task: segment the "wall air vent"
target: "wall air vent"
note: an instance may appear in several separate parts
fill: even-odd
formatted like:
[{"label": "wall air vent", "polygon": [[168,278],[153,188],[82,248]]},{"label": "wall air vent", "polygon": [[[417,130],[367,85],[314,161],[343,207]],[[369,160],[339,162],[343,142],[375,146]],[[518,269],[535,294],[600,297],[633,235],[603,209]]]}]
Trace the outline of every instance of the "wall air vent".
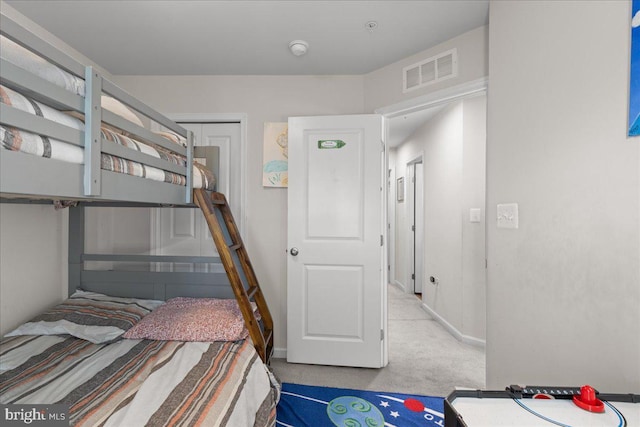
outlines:
[{"label": "wall air vent", "polygon": [[418,63],[403,68],[403,92],[406,93],[425,86],[451,78],[456,77],[458,72],[457,61],[457,49],[454,48],[424,60]]}]

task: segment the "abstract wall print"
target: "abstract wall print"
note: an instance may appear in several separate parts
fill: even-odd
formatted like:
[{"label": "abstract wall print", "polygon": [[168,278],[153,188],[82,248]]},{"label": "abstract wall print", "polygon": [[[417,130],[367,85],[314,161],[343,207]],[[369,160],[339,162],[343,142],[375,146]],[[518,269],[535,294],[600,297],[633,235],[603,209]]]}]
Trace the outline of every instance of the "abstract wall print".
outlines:
[{"label": "abstract wall print", "polygon": [[268,187],[288,187],[288,123],[284,122],[266,122],[264,125],[263,166],[263,186]]},{"label": "abstract wall print", "polygon": [[640,0],[632,0],[631,42],[630,63],[630,84],[629,99],[628,136],[636,136],[640,135]]}]

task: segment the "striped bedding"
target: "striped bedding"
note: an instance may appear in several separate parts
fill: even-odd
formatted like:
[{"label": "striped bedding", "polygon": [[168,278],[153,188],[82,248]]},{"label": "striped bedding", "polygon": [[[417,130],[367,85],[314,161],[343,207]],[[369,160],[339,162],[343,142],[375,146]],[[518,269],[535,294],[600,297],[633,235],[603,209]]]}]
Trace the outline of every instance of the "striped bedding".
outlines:
[{"label": "striped bedding", "polygon": [[124,339],[110,344],[93,344],[84,340],[64,335],[47,336],[23,336],[4,338],[0,345],[0,403],[57,403],[69,405],[70,426],[189,426],[193,425],[214,426],[275,426],[276,387],[271,384],[271,377],[249,341],[207,343]]},{"label": "striped bedding", "polygon": [[84,80],[69,73],[63,70],[13,41],[4,36],[0,36],[0,58],[1,58],[37,76],[69,91],[78,95],[84,96],[85,92],[85,84]]},{"label": "striped bedding", "polygon": [[[82,165],[84,161],[84,148],[72,144],[12,127],[0,125],[0,138],[3,148],[10,150]],[[78,119],[27,97],[4,86],[0,86],[0,102],[6,105],[78,130],[84,130],[84,123]],[[186,176],[170,172],[137,162],[108,154],[101,153],[101,169],[179,185],[186,186]],[[178,165],[186,165],[186,158],[172,153],[159,147],[149,145],[118,133],[108,127],[101,127],[102,138],[106,140],[172,163]],[[213,190],[215,186],[215,178],[209,170],[197,163],[194,163],[193,174],[193,187]]]}]

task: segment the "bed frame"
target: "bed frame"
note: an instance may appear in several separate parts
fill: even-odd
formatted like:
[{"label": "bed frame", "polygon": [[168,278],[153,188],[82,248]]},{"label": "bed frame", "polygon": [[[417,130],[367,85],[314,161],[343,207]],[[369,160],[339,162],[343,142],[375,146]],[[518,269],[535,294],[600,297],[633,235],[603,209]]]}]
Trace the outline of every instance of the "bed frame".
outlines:
[{"label": "bed frame", "polygon": [[[213,206],[204,200],[224,200],[222,204],[214,202],[231,214],[223,195],[193,189],[192,166],[194,158],[193,133],[133,97],[101,75],[92,66],[85,66],[32,33],[4,14],[0,14],[0,33],[63,69],[85,80],[85,97],[74,94],[4,60],[0,60],[0,82],[7,87],[57,109],[74,111],[85,116],[85,132],[78,131],[0,103],[0,123],[84,147],[84,165],[79,165],[12,151],[0,148],[0,201],[16,203],[47,203],[70,200],[78,203],[69,209],[69,295],[79,288],[113,295],[166,300],[176,296],[233,298],[237,299],[255,347],[264,362],[268,364],[273,348],[273,328],[272,319],[232,217],[230,222],[215,213]],[[85,210],[87,206],[125,206],[202,208],[221,257],[129,255],[117,254],[108,255],[85,253]],[[102,152],[186,176],[186,186],[175,185],[103,170],[100,166]],[[101,122],[123,130],[133,138],[154,144],[186,157],[187,168],[102,139],[100,133]],[[175,144],[101,107],[101,96],[104,92],[150,120],[186,138],[187,147]],[[214,264],[213,272],[207,273],[155,271],[155,263],[181,263]],[[148,270],[142,271],[89,269],[85,266],[92,261],[148,263]],[[243,263],[221,262],[221,258],[233,260],[241,247]],[[193,193],[199,194],[199,204],[193,204]],[[252,309],[251,302],[257,303],[259,316]],[[236,234],[234,243],[224,238]],[[215,237],[214,227],[222,237]]]},{"label": "bed frame", "polygon": [[[0,62],[2,84],[56,109],[79,112],[85,116],[85,132],[77,131],[50,121],[1,104],[0,115],[3,124],[61,140],[84,148],[84,165],[77,165],[4,150],[0,158],[0,192],[6,197],[48,198],[101,201],[138,202],[161,204],[189,204],[192,200],[192,170],[107,141],[100,137],[100,124],[106,123],[129,133],[133,138],[152,143],[176,154],[186,156],[188,166],[193,162],[193,134],[184,128],[130,95],[89,66],[85,66],[27,30],[5,15],[0,13],[0,33],[70,73],[85,80],[86,94],[84,98],[59,87],[4,60]],[[186,176],[187,185],[183,186],[147,180],[100,169],[101,153],[107,153]],[[151,120],[173,131],[187,140],[186,148],[173,143],[101,107],[101,93],[109,95]],[[56,176],[57,180],[32,178]],[[16,180],[21,175],[31,179]]]}]

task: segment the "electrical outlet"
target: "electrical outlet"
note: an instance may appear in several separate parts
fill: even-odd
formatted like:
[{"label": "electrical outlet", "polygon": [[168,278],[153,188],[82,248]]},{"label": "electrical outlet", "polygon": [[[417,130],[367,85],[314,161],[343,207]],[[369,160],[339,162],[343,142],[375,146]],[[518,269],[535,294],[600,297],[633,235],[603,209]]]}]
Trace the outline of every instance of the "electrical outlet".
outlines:
[{"label": "electrical outlet", "polygon": [[497,228],[508,228],[517,229],[519,226],[518,207],[518,203],[510,203],[506,204],[497,204]]}]

